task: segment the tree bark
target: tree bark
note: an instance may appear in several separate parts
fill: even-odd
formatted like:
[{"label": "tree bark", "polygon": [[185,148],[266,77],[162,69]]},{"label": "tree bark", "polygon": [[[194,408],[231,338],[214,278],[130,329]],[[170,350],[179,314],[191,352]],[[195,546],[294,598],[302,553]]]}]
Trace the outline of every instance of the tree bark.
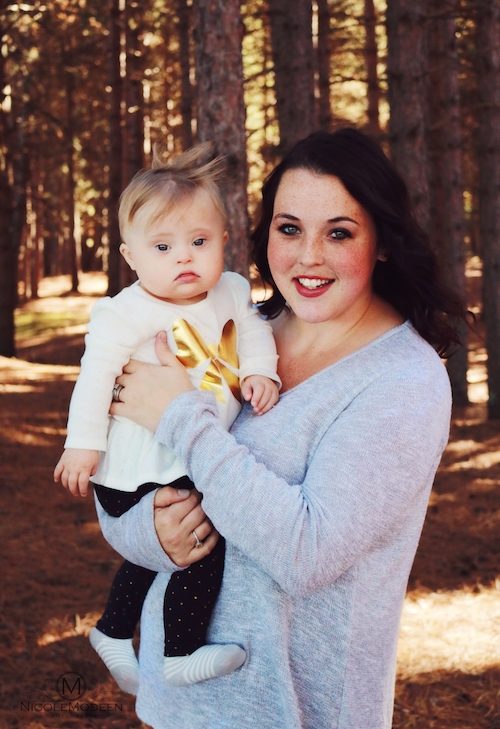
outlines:
[{"label": "tree bark", "polygon": [[229,239],[226,245],[225,260],[227,267],[248,277],[249,226],[247,204],[247,180],[248,176],[246,153],[245,110],[243,91],[243,74],[241,50],[243,28],[239,0],[195,0],[193,7],[193,32],[195,40],[197,128],[199,142],[214,141],[217,154],[224,155],[228,166],[228,181],[222,188],[228,215],[227,227]]},{"label": "tree bark", "polygon": [[281,0],[268,0],[268,6],[273,53],[275,80],[276,106],[280,135],[280,153],[284,154],[298,141],[314,131],[315,125],[314,74],[314,59],[312,37],[312,0],[289,0],[285,3]]},{"label": "tree bark", "polygon": [[16,355],[15,342],[15,336],[14,313],[17,302],[17,264],[18,248],[14,244],[14,238],[12,228],[12,190],[9,184],[7,170],[0,168],[0,356],[11,357]]},{"label": "tree bark", "polygon": [[[428,137],[430,200],[430,232],[431,240],[439,256],[447,283],[466,300],[466,278],[465,271],[466,259],[462,167],[462,145],[460,119],[457,46],[455,36],[456,24],[451,3],[448,17],[443,13],[448,9],[443,0],[429,0],[428,55]],[[467,332],[465,322],[461,327],[462,347],[448,360],[447,365],[452,387],[454,404],[458,406],[468,405],[467,382]]]},{"label": "tree bark", "polygon": [[123,184],[127,184],[144,165],[143,156],[144,139],[143,126],[143,101],[141,56],[139,36],[141,30],[137,13],[132,10],[127,13],[125,34],[126,44],[126,91],[125,95],[126,111],[126,117],[127,143],[124,147],[125,168]]},{"label": "tree bark", "polygon": [[478,108],[477,155],[479,171],[479,224],[483,270],[483,308],[486,332],[488,386],[489,390],[488,413],[490,419],[500,419],[500,7],[497,0],[475,0],[476,20],[476,48]]},{"label": "tree bark", "polygon": [[417,219],[422,228],[428,231],[429,217],[429,202],[427,172],[427,157],[424,132],[425,128],[425,0],[392,0],[387,4],[387,18],[388,58],[387,69],[390,112],[389,137],[392,160],[407,183]]},{"label": "tree bark", "polygon": [[[66,72],[66,89],[67,111],[65,130],[67,149],[67,161],[68,173],[67,177],[68,189],[67,196],[68,206],[67,210],[68,220],[68,238],[67,243],[69,256],[72,287],[71,292],[78,292],[78,274],[79,262],[76,248],[75,231],[75,190],[76,186],[75,177],[74,150],[73,144],[74,132],[74,81],[72,69],[67,67]],[[71,58],[67,56],[65,65],[71,63]]]},{"label": "tree bark", "polygon": [[29,171],[26,136],[27,112],[26,105],[23,101],[20,111],[13,108],[9,113],[3,106],[6,88],[9,82],[6,75],[4,54],[0,54],[0,108],[0,146],[3,162],[0,166],[0,356],[12,357],[16,355],[14,314],[18,301],[18,260],[20,245],[26,217],[26,190]]},{"label": "tree bark", "polygon": [[187,0],[177,0],[178,33],[179,39],[179,52],[181,95],[181,99],[180,108],[182,120],[182,144],[184,151],[193,145],[192,125],[193,109],[193,91],[190,79],[190,64],[189,31],[189,8],[187,4]]},{"label": "tree bark", "polygon": [[365,58],[367,85],[367,116],[368,120],[367,129],[367,133],[375,138],[380,138],[379,104],[380,102],[380,88],[377,69],[378,59],[378,50],[376,34],[376,26],[377,20],[374,0],[365,0],[364,4],[365,18]]},{"label": "tree bark", "polygon": [[120,235],[117,212],[119,199],[122,189],[122,143],[121,104],[122,88],[120,72],[120,19],[119,0],[111,0],[110,7],[110,16],[108,56],[110,93],[109,114],[109,184],[108,207],[108,243],[109,247],[108,264],[108,287],[107,294],[114,297],[122,287],[121,262],[122,257],[119,251],[120,241]]},{"label": "tree bark", "polygon": [[322,130],[330,131],[332,126],[332,116],[330,96],[330,81],[331,47],[330,17],[328,0],[317,0],[318,12],[318,34],[317,57],[318,89],[318,109],[317,118],[318,122],[317,126]]}]

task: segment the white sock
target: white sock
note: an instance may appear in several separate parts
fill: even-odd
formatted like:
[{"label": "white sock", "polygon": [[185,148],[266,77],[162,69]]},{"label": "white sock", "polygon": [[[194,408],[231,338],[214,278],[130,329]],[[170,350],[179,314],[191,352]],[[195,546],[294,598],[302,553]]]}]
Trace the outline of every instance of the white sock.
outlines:
[{"label": "white sock", "polygon": [[175,687],[186,686],[209,679],[229,674],[241,666],[246,661],[246,652],[237,645],[231,644],[227,645],[206,645],[201,647],[192,654],[187,656],[164,657],[164,675],[167,682]]},{"label": "white sock", "polygon": [[130,694],[137,695],[139,684],[139,664],[132,643],[132,639],[122,639],[112,638],[106,635],[94,627],[89,634],[89,639],[92,646],[103,661],[114,679],[122,690]]}]

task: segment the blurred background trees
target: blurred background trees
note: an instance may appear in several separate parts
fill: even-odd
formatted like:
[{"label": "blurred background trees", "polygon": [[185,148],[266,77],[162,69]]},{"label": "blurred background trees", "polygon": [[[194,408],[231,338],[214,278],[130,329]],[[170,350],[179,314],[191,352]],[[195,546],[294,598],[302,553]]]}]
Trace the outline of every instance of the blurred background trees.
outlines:
[{"label": "blurred background trees", "polygon": [[[218,153],[226,155],[230,174],[225,192],[230,216],[227,266],[248,275],[247,251],[249,220],[256,209],[261,182],[291,144],[314,129],[353,125],[379,139],[409,183],[421,224],[427,229],[448,279],[464,295],[466,261],[472,254],[483,259],[484,313],[489,361],[490,417],[500,418],[500,24],[498,0],[293,0],[141,0],[36,0],[16,4],[0,0],[1,53],[0,67],[0,355],[15,355],[14,309],[37,294],[41,277],[65,274],[76,292],[80,271],[106,271],[111,295],[131,280],[120,259],[116,209],[120,193],[138,169],[149,164],[153,142],[163,139],[172,154],[211,138]],[[448,362],[456,405],[467,405],[467,351],[465,347]]]}]

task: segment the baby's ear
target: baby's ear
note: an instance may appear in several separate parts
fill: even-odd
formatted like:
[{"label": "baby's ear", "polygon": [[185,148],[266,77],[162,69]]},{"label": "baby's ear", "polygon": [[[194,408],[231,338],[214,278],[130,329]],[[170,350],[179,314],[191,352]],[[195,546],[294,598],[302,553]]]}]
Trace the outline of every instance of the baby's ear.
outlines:
[{"label": "baby's ear", "polygon": [[228,237],[228,232],[226,231],[224,232],[223,241],[224,245],[225,245],[227,241],[229,236]]},{"label": "baby's ear", "polygon": [[119,250],[122,255],[131,269],[135,271],[136,270],[130,250],[126,244],[122,243],[120,246]]}]

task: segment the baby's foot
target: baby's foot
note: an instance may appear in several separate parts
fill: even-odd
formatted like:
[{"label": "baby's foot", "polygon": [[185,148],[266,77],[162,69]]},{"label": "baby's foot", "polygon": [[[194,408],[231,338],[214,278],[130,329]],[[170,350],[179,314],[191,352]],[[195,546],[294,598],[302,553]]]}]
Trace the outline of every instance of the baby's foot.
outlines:
[{"label": "baby's foot", "polygon": [[175,687],[186,686],[209,679],[229,674],[241,666],[246,661],[246,652],[237,645],[207,645],[203,646],[190,655],[184,656],[164,657],[164,675],[167,682]]},{"label": "baby's foot", "polygon": [[89,634],[89,639],[92,646],[103,661],[114,679],[122,690],[130,694],[137,695],[139,684],[139,664],[132,645],[132,639],[122,639],[112,638],[106,635],[94,627]]}]

